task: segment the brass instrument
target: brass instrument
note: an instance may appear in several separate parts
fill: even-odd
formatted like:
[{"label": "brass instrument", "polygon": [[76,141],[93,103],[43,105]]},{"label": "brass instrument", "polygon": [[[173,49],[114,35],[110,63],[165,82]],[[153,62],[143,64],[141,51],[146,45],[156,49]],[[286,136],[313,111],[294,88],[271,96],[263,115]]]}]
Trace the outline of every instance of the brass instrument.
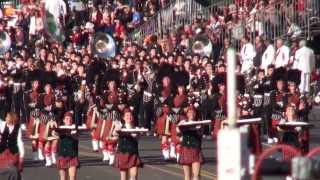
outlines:
[{"label": "brass instrument", "polygon": [[8,33],[6,32],[0,32],[0,55],[4,54],[6,52],[10,49],[11,45],[11,39]]},{"label": "brass instrument", "polygon": [[205,56],[209,57],[212,51],[213,47],[211,42],[208,36],[204,35],[196,35],[192,41],[191,43],[191,47],[190,47],[193,53],[198,54],[202,56]]},{"label": "brass instrument", "polygon": [[99,32],[95,34],[94,39],[93,49],[94,53],[96,53],[98,57],[103,58],[115,57],[116,51],[116,44],[113,38],[108,34],[103,33]]}]

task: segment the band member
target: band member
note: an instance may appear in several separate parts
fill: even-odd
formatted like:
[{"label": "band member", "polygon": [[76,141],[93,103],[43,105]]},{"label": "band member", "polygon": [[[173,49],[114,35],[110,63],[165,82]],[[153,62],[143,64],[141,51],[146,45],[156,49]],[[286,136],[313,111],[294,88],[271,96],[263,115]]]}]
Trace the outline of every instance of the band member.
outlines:
[{"label": "band member", "polygon": [[171,109],[171,113],[169,116],[169,120],[171,121],[170,126],[170,133],[171,135],[170,140],[171,138],[170,147],[170,157],[172,158],[176,158],[178,161],[180,154],[180,138],[178,137],[177,130],[177,124],[178,124],[180,120],[184,119],[185,115],[184,114],[184,110],[188,105],[188,98],[187,96],[185,87],[188,81],[189,80],[182,77],[179,77],[177,81],[176,80],[177,86],[177,91],[175,96],[173,99],[173,106]]},{"label": "band member", "polygon": [[43,105],[41,121],[46,126],[45,130],[44,137],[40,137],[40,139],[44,139],[45,143],[44,148],[45,159],[46,163],[45,166],[49,168],[52,164],[56,164],[56,156],[58,139],[57,135],[56,135],[54,130],[58,125],[55,119],[54,111],[55,107],[55,96],[52,88],[50,84],[46,84],[44,88],[45,92],[43,95]]},{"label": "band member", "polygon": [[287,73],[285,69],[283,68],[278,68],[274,73],[274,79],[276,84],[276,90],[271,93],[270,100],[272,111],[272,126],[269,133],[273,139],[274,142],[278,142],[278,140],[276,137],[276,127],[279,123],[282,117],[283,117],[283,113],[285,112],[285,108],[288,103],[288,98],[286,90],[286,79]]},{"label": "band member", "polygon": [[[248,142],[250,150],[252,154],[258,155],[262,152],[262,148],[260,138],[260,129],[259,124],[255,123],[249,123],[249,138]],[[247,94],[243,94],[245,95],[240,95],[238,98],[238,115],[239,119],[249,119],[253,117],[252,101],[251,97]]]},{"label": "band member", "polygon": [[160,92],[157,94],[155,102],[155,107],[157,108],[156,113],[157,117],[155,127],[155,131],[157,135],[161,138],[161,147],[163,158],[166,160],[170,159],[170,135],[171,137],[170,130],[170,117],[169,119],[170,112],[172,105],[172,92],[171,81],[169,77],[165,76],[162,80],[162,87],[160,88]]},{"label": "band member", "polygon": [[128,179],[133,180],[137,180],[138,174],[138,168],[142,166],[142,163],[139,156],[138,143],[138,139],[137,141],[138,135],[135,133],[119,133],[118,131],[122,128],[129,129],[133,129],[134,127],[134,121],[133,116],[130,110],[125,108],[124,113],[122,118],[123,120],[122,124],[118,123],[115,128],[113,132],[113,136],[117,137],[118,147],[115,159],[114,165],[115,167],[120,169],[120,172],[121,180],[126,180]]},{"label": "band member", "polygon": [[74,88],[73,86],[74,94],[73,105],[74,105],[73,109],[75,110],[75,121],[77,124],[78,125],[83,125],[81,124],[85,123],[85,112],[87,111],[88,105],[89,90],[86,84],[85,78],[84,69],[83,65],[79,65],[77,71],[78,71],[78,75],[77,76],[73,78],[75,82],[74,83]]},{"label": "band member", "polygon": [[[263,117],[265,109],[263,107],[263,103],[264,87],[264,83],[265,73],[263,69],[258,69],[257,72],[256,78],[251,85],[252,85],[252,89],[250,93],[252,94],[253,100],[252,104],[253,112],[253,116],[256,117],[261,117],[262,119],[263,120]],[[267,124],[265,121],[262,121],[261,125],[260,132],[264,134],[267,134],[266,130],[267,128]]]},{"label": "band member", "polygon": [[108,90],[107,90],[99,101],[98,108],[98,113],[99,111],[98,118],[98,126],[96,130],[95,135],[98,139],[99,141],[99,146],[102,150],[103,156],[103,160],[104,162],[109,161],[109,164],[112,165],[114,161],[115,154],[116,142],[112,137],[112,130],[114,127],[114,121],[115,121],[119,120],[120,116],[118,107],[119,101],[119,95],[116,80],[112,80],[108,82],[107,87],[108,85]]},{"label": "band member", "polygon": [[41,122],[41,110],[40,112],[41,106],[41,96],[39,92],[40,82],[36,80],[32,82],[32,89],[25,94],[25,103],[27,107],[27,114],[29,114],[28,134],[29,136],[32,140],[32,145],[33,159],[36,160],[44,160],[43,152],[44,146],[44,139],[39,137],[44,137],[43,134],[45,131],[46,126],[42,123]]},{"label": "band member", "polygon": [[9,89],[8,84],[5,79],[6,78],[0,77],[0,107],[0,119],[2,119],[4,120],[7,113],[10,109],[11,100],[10,99],[10,93]]},{"label": "band member", "polygon": [[18,118],[16,113],[10,112],[8,112],[6,116],[5,121],[0,121],[0,169],[2,169],[11,168],[15,166],[18,170],[22,171],[23,167],[24,149],[24,145],[22,139],[22,135],[20,126],[18,122]]},{"label": "band member", "polygon": [[[178,133],[182,136],[181,151],[180,157],[178,161],[179,164],[183,166],[185,180],[199,180],[200,178],[200,174],[201,164],[204,163],[203,155],[201,150],[202,138],[201,126],[191,127],[181,127],[181,126],[177,128]],[[182,123],[196,121],[197,119],[197,113],[195,109],[192,106],[187,109],[186,114],[186,118],[188,119],[180,121],[179,124],[184,124]]]},{"label": "band member", "polygon": [[275,68],[274,65],[269,65],[267,68],[266,74],[263,83],[263,90],[264,88],[263,95],[263,110],[264,110],[262,115],[263,121],[263,131],[262,131],[265,136],[265,140],[269,140],[267,139],[272,135],[268,133],[272,132],[271,131],[271,124],[272,108],[270,102],[270,97],[271,93],[274,89],[272,82],[273,82],[272,79],[274,72]]},{"label": "band member", "polygon": [[[77,178],[77,168],[79,167],[78,150],[78,145],[79,143],[77,135],[77,131],[76,129],[74,130],[58,130],[59,136],[58,148],[58,152],[57,167],[59,171],[60,180],[76,180]],[[73,120],[73,113],[71,112],[66,112],[64,116],[63,123],[63,125],[67,126],[71,126],[74,125]]]},{"label": "band member", "polygon": [[[280,142],[283,143],[292,145],[298,148],[303,150],[304,144],[305,143],[306,143],[305,139],[303,137],[307,130],[303,128],[298,126],[293,126],[295,127],[278,127],[277,130],[280,134]],[[279,124],[294,122],[298,122],[297,107],[294,105],[296,104],[289,104],[286,108],[285,114],[284,118],[282,118]]]},{"label": "band member", "polygon": [[218,132],[221,127],[223,119],[224,121],[226,117],[226,112],[227,108],[226,103],[226,86],[225,82],[226,78],[226,74],[222,73],[223,74],[218,74],[215,78],[213,83],[214,85],[215,92],[216,92],[213,98],[211,103],[212,111],[211,110],[212,115],[211,116],[213,120],[212,122],[211,129],[213,138],[216,139],[217,137]]}]

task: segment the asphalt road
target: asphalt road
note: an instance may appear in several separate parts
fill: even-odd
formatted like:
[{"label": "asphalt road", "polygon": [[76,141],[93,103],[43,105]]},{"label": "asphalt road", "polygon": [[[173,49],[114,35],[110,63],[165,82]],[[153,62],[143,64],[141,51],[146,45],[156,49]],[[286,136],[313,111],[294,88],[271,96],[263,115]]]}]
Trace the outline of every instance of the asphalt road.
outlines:
[{"label": "asphalt road", "polygon": [[[161,154],[159,148],[160,141],[154,137],[142,137],[139,142],[140,155],[145,165],[139,172],[139,180],[174,180],[183,179],[183,172],[181,167],[174,162],[166,162],[162,160]],[[78,180],[115,180],[119,179],[119,173],[118,169],[109,166],[102,163],[102,158],[101,154],[92,152],[90,140],[88,135],[82,135],[80,139],[80,162],[81,166],[78,172]],[[29,140],[25,141],[26,155],[26,161],[23,173],[23,180],[58,180],[58,172],[56,168],[43,168],[44,162],[35,162],[31,160],[31,145]],[[203,151],[206,162],[201,171],[201,180],[213,180],[217,179],[216,172],[216,145],[214,141],[210,140],[204,140],[203,145]],[[310,122],[316,125],[311,131],[311,148],[315,147],[320,145],[320,120],[314,120]],[[269,180],[281,180],[286,178],[276,177],[270,178],[263,178]]]},{"label": "asphalt road", "polygon": [[[140,156],[145,166],[139,170],[139,179],[146,180],[164,180],[162,179],[170,180],[183,179],[183,169],[173,161],[171,162],[166,162],[162,160],[161,154],[159,148],[160,141],[154,137],[142,137],[139,142],[139,150]],[[99,153],[92,152],[90,139],[86,136],[81,136],[79,150],[80,158],[80,164],[81,166],[78,173],[78,180],[100,180],[109,179],[107,180],[119,179],[119,171],[115,168],[102,163],[102,155]],[[23,180],[58,180],[58,172],[56,168],[43,168],[44,162],[35,162],[31,160],[31,147],[30,141],[25,141],[25,147],[27,152],[25,166],[23,173]],[[206,163],[201,170],[201,174],[202,180],[211,180],[216,179],[215,171],[216,167],[216,158],[215,145],[212,140],[205,140],[203,144],[203,151]]]}]

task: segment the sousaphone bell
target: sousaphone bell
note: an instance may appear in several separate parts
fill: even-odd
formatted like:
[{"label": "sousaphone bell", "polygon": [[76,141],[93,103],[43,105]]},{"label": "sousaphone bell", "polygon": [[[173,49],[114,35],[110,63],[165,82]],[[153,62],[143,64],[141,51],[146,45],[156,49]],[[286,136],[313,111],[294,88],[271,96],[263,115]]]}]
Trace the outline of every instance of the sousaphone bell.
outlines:
[{"label": "sousaphone bell", "polygon": [[209,57],[213,49],[212,44],[209,38],[205,35],[196,35],[191,44],[191,49],[193,53],[198,54],[202,56],[207,56]]},{"label": "sousaphone bell", "polygon": [[11,45],[11,39],[8,33],[6,32],[0,32],[0,55],[4,54],[6,52],[10,49]]},{"label": "sousaphone bell", "polygon": [[98,57],[103,58],[115,57],[116,51],[116,44],[113,38],[108,34],[103,33],[99,32],[95,34],[93,48],[95,53]]}]

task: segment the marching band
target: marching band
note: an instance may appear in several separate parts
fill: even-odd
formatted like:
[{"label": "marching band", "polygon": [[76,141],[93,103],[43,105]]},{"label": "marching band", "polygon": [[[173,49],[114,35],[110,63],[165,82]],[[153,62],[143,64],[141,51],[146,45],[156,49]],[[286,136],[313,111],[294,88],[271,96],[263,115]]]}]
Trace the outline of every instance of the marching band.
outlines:
[{"label": "marching band", "polygon": [[[199,180],[201,167],[205,160],[202,151],[202,140],[210,136],[215,142],[219,130],[228,126],[227,119],[227,84],[226,59],[222,57],[214,60],[205,54],[197,53],[187,48],[175,47],[172,51],[167,46],[153,42],[143,46],[121,40],[116,42],[108,33],[79,32],[79,27],[73,30],[74,34],[68,39],[73,43],[66,45],[58,40],[39,42],[12,50],[4,42],[9,34],[1,30],[0,35],[6,37],[0,41],[0,168],[15,167],[21,172],[23,168],[24,148],[23,137],[30,139],[32,144],[32,160],[43,161],[45,167],[57,166],[61,180],[76,180],[79,166],[79,134],[83,133],[91,137],[93,152],[102,154],[102,162],[119,169],[121,180],[138,180],[138,170],[143,167],[143,160],[139,155],[139,140],[141,136],[156,136],[160,140],[159,151],[165,161],[173,161],[182,166],[185,180]],[[254,67],[253,62],[256,55],[255,48],[246,35],[241,41],[241,50],[237,57],[237,119],[237,126],[249,125],[249,152],[258,156],[262,151],[262,141],[269,143],[285,143],[293,145],[305,153],[309,151],[309,134],[308,111],[310,107],[310,85],[311,73],[314,68],[314,55],[312,50],[306,47],[305,42],[301,42],[300,48],[294,55],[295,62],[290,62],[290,50],[280,38],[276,43],[276,50],[267,39],[267,50],[262,54],[261,67]],[[80,36],[84,36],[81,40],[88,41],[89,46],[78,46]],[[306,58],[311,63],[310,67],[300,65]],[[197,42],[205,46],[204,42]],[[60,19],[59,15],[53,18]],[[207,37],[203,31],[202,36]],[[117,36],[122,37],[120,32]]]}]

